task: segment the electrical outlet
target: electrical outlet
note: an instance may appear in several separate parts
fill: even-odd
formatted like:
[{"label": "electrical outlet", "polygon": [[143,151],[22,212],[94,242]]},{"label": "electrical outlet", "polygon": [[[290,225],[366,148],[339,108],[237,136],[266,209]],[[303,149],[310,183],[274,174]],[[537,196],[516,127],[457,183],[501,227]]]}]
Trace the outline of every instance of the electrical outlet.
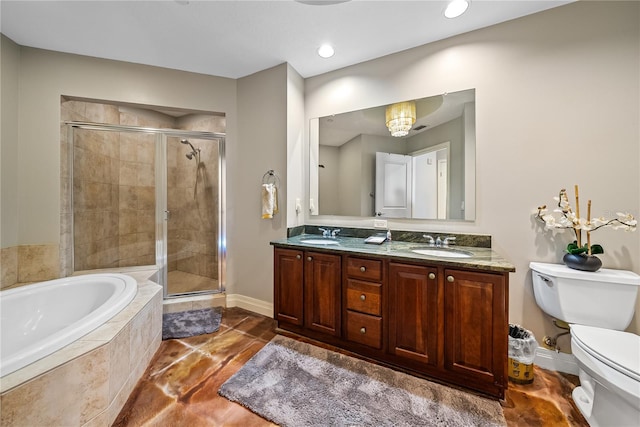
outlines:
[{"label": "electrical outlet", "polygon": [[374,219],[374,223],[373,224],[374,228],[382,228],[386,229],[387,227],[387,220],[379,219]]}]

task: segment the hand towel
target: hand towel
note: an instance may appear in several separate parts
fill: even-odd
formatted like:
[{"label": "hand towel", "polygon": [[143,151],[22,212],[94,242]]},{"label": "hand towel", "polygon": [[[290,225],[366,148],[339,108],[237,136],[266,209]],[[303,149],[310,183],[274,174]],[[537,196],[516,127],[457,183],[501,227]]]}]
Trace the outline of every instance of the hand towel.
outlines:
[{"label": "hand towel", "polygon": [[261,200],[262,204],[262,219],[270,219],[274,216],[272,215],[277,212],[277,209],[275,193],[275,185],[268,183],[270,184],[262,184]]},{"label": "hand towel", "polygon": [[277,188],[274,184],[273,186],[273,215],[277,214],[279,212],[278,205],[278,193]]}]

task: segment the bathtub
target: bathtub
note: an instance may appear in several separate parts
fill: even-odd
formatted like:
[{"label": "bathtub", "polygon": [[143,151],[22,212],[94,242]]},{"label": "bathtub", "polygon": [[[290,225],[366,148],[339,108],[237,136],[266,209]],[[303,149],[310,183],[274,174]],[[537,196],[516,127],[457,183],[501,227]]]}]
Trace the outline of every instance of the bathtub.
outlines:
[{"label": "bathtub", "polygon": [[5,376],[53,353],[70,344],[102,325],[118,313],[132,301],[137,291],[137,282],[130,275],[114,274],[93,274],[71,277],[28,285],[0,292],[0,332],[1,339],[0,376]]}]

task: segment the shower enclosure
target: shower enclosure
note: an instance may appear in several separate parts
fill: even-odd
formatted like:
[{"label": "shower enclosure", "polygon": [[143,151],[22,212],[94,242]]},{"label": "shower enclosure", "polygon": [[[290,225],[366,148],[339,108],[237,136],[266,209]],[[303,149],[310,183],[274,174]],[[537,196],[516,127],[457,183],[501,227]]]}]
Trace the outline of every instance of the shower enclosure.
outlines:
[{"label": "shower enclosure", "polygon": [[159,280],[164,289],[165,297],[221,292],[224,288],[224,157],[225,135],[220,133],[76,122],[67,122],[69,146],[68,161],[71,168],[72,196],[73,271],[93,270],[107,268],[135,268],[155,265],[159,271]]}]

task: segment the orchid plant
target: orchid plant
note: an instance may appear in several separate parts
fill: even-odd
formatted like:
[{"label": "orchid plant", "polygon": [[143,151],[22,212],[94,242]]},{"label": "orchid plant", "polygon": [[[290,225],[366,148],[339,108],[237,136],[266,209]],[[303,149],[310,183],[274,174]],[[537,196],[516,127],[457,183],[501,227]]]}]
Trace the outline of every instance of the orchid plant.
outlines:
[{"label": "orchid plant", "polygon": [[[575,234],[576,240],[571,243],[567,246],[567,252],[571,254],[576,254],[591,255],[604,253],[602,246],[598,244],[591,244],[591,233],[596,230],[605,227],[610,227],[614,229],[622,229],[626,231],[636,231],[637,220],[630,213],[617,213],[618,218],[606,219],[602,217],[591,218],[591,200],[588,200],[587,207],[587,215],[586,219],[580,217],[579,198],[578,186],[576,184],[575,189],[575,202],[576,208],[575,212],[573,211],[565,189],[561,189],[558,196],[553,198],[557,201],[557,207],[553,212],[561,214],[558,218],[547,211],[547,205],[539,206],[536,218],[545,224],[545,230],[556,230],[563,231],[566,229],[572,229]],[[582,239],[582,232],[586,231],[586,242],[583,246]]]}]

